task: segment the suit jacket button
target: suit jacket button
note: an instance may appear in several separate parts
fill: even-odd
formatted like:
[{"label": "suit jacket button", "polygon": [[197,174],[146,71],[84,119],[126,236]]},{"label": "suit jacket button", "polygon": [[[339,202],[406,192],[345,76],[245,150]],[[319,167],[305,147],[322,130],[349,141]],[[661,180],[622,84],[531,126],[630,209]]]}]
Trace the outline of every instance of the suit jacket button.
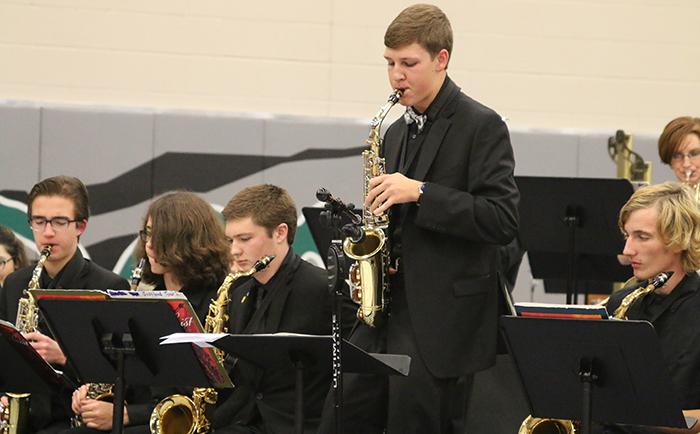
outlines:
[{"label": "suit jacket button", "polygon": [[256,399],[258,400],[262,400],[263,398],[263,394],[259,392],[259,393],[256,394]]}]

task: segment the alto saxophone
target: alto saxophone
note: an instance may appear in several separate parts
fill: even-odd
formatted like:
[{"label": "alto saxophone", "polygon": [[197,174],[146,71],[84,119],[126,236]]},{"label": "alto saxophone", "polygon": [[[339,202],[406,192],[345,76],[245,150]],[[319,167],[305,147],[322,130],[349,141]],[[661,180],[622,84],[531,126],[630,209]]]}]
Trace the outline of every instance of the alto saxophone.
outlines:
[{"label": "alto saxophone", "polygon": [[[170,395],[159,402],[154,409],[150,418],[150,433],[155,434],[202,434],[210,431],[210,423],[205,414],[206,406],[215,404],[219,396],[215,388],[193,388],[192,398],[178,394]],[[204,327],[204,333],[226,333],[229,318],[227,307],[230,301],[229,288],[238,278],[250,276],[266,268],[274,258],[274,256],[265,256],[256,262],[252,268],[246,271],[237,272],[228,274],[217,291],[216,299],[211,301]],[[221,362],[224,356],[223,351],[217,348],[213,352]]]},{"label": "alto saxophone", "polygon": [[[28,333],[35,332],[38,327],[38,309],[35,300],[28,290],[39,289],[40,286],[39,281],[45,263],[50,254],[53,247],[49,245],[42,249],[39,259],[33,271],[27,290],[24,291],[24,296],[19,299],[15,327],[21,333]],[[3,406],[0,412],[0,434],[20,434],[29,432],[28,425],[29,401],[30,397],[30,393],[6,393],[10,404],[6,407]]]},{"label": "alto saxophone", "polygon": [[[546,433],[575,434],[576,430],[572,421],[564,419],[536,418],[530,415],[523,421],[517,434],[541,434]],[[626,314],[629,308],[639,299],[651,292],[663,286],[673,274],[673,272],[662,272],[657,275],[647,286],[636,289],[624,297],[620,305],[614,312],[613,317],[617,319],[627,320]],[[607,300],[601,304],[607,304]]]},{"label": "alto saxophone", "polygon": [[[107,383],[88,383],[86,397],[87,399],[111,402],[113,401],[114,395],[113,384]],[[138,264],[132,271],[130,281],[130,289],[135,292],[141,280],[146,258],[141,258]],[[71,427],[81,427],[85,425],[80,415],[74,415],[71,419]]]},{"label": "alto saxophone", "polygon": [[[360,305],[357,315],[360,320],[372,327],[379,326],[384,320],[389,300],[389,291],[388,272],[390,257],[390,251],[387,237],[385,232],[388,228],[389,222],[388,211],[378,215],[374,215],[368,206],[363,206],[362,221],[362,228],[363,238],[358,242],[353,242],[351,238],[346,238],[343,243],[343,249],[346,255],[356,261],[350,268],[349,277],[352,299]],[[370,133],[366,142],[370,147],[362,152],[363,164],[363,202],[369,192],[369,180],[385,173],[385,160],[380,154],[382,142],[380,135],[381,124],[392,107],[400,100],[401,90],[396,90],[390,95],[386,104],[382,106],[370,123]]]}]

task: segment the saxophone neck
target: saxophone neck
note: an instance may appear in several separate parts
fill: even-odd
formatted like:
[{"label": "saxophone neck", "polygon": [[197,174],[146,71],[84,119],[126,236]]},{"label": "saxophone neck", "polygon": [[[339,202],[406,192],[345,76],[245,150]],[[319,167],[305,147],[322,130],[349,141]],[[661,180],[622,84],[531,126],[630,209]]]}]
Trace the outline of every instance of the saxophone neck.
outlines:
[{"label": "saxophone neck", "polygon": [[52,250],[52,246],[50,245],[43,248],[40,254],[40,256],[34,269],[32,273],[32,277],[28,285],[28,289],[39,289],[40,284],[39,283],[40,277],[45,263],[47,259],[50,255]]},{"label": "saxophone neck", "polygon": [[146,258],[142,257],[136,267],[132,271],[130,279],[130,284],[131,290],[136,290],[138,287],[142,278],[143,270],[145,266],[146,262]]},{"label": "saxophone neck", "polygon": [[664,286],[674,273],[669,271],[660,273],[649,282],[648,285],[640,287],[636,289],[626,296],[623,299],[619,307],[614,311],[614,317],[618,319],[627,319],[627,313],[629,309],[637,300],[654,291]]},{"label": "saxophone neck", "polygon": [[[368,140],[371,150],[373,145],[378,148],[380,141],[380,130],[383,121],[391,109],[399,100],[402,92],[399,90],[395,90],[389,97],[387,102],[382,106],[370,122],[370,135]],[[378,149],[373,149],[375,150],[378,156]]]}]

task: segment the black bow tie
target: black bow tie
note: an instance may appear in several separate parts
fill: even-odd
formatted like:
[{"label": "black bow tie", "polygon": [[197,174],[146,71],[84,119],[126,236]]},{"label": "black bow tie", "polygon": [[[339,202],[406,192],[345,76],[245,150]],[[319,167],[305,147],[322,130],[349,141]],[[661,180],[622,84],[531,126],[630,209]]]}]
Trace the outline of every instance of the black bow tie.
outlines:
[{"label": "black bow tie", "polygon": [[419,115],[409,106],[404,114],[404,119],[407,125],[409,125],[415,122],[419,133],[421,132],[424,127],[427,117],[425,114]]}]

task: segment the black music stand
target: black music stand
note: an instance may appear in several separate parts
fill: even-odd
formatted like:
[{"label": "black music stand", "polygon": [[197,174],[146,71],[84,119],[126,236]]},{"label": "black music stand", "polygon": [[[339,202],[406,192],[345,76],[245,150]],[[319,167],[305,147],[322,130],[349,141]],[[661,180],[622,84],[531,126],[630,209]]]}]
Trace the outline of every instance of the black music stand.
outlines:
[{"label": "black music stand", "polygon": [[[332,349],[333,341],[331,336],[305,335],[286,333],[277,334],[227,335],[211,343],[231,354],[266,369],[274,369],[294,367],[296,372],[295,434],[302,434],[304,417],[303,410],[303,372],[306,367],[319,367],[330,370],[332,366]],[[342,338],[341,347],[343,362],[343,372],[382,375],[408,375],[411,357],[403,355],[368,353]]]},{"label": "black music stand", "polygon": [[652,325],[644,321],[591,320],[527,318],[502,316],[500,326],[513,357],[531,407],[531,414],[536,417],[581,420],[584,434],[590,433],[592,421],[608,423],[685,428],[689,427],[683,415],[679,398],[673,389],[667,366],[663,359],[659,342]]},{"label": "black music stand", "polygon": [[[231,387],[230,379],[219,365],[202,366],[193,346],[160,346],[160,336],[181,332],[183,328],[167,299],[140,299],[42,298],[41,293],[57,292],[36,290],[33,293],[51,331],[82,383],[109,383],[115,385],[113,424],[112,433],[123,433],[123,422],[124,388],[126,384],[148,386],[164,386],[179,385],[191,387]],[[185,299],[176,302],[190,304]],[[82,291],[87,295],[96,291]]]},{"label": "black music stand", "polygon": [[47,393],[52,390],[56,390],[65,384],[64,377],[56,371],[35,351],[31,345],[11,323],[0,320],[0,361],[0,392]]},{"label": "black music stand", "polygon": [[520,236],[528,255],[533,277],[544,279],[566,279],[566,304],[577,303],[578,292],[576,283],[577,279],[616,281],[626,281],[631,274],[629,269],[619,264],[617,257],[624,249],[624,240],[617,226],[619,210],[634,192],[631,183],[624,179],[607,179],[528,177],[515,177],[521,196],[519,209],[520,215]]}]

